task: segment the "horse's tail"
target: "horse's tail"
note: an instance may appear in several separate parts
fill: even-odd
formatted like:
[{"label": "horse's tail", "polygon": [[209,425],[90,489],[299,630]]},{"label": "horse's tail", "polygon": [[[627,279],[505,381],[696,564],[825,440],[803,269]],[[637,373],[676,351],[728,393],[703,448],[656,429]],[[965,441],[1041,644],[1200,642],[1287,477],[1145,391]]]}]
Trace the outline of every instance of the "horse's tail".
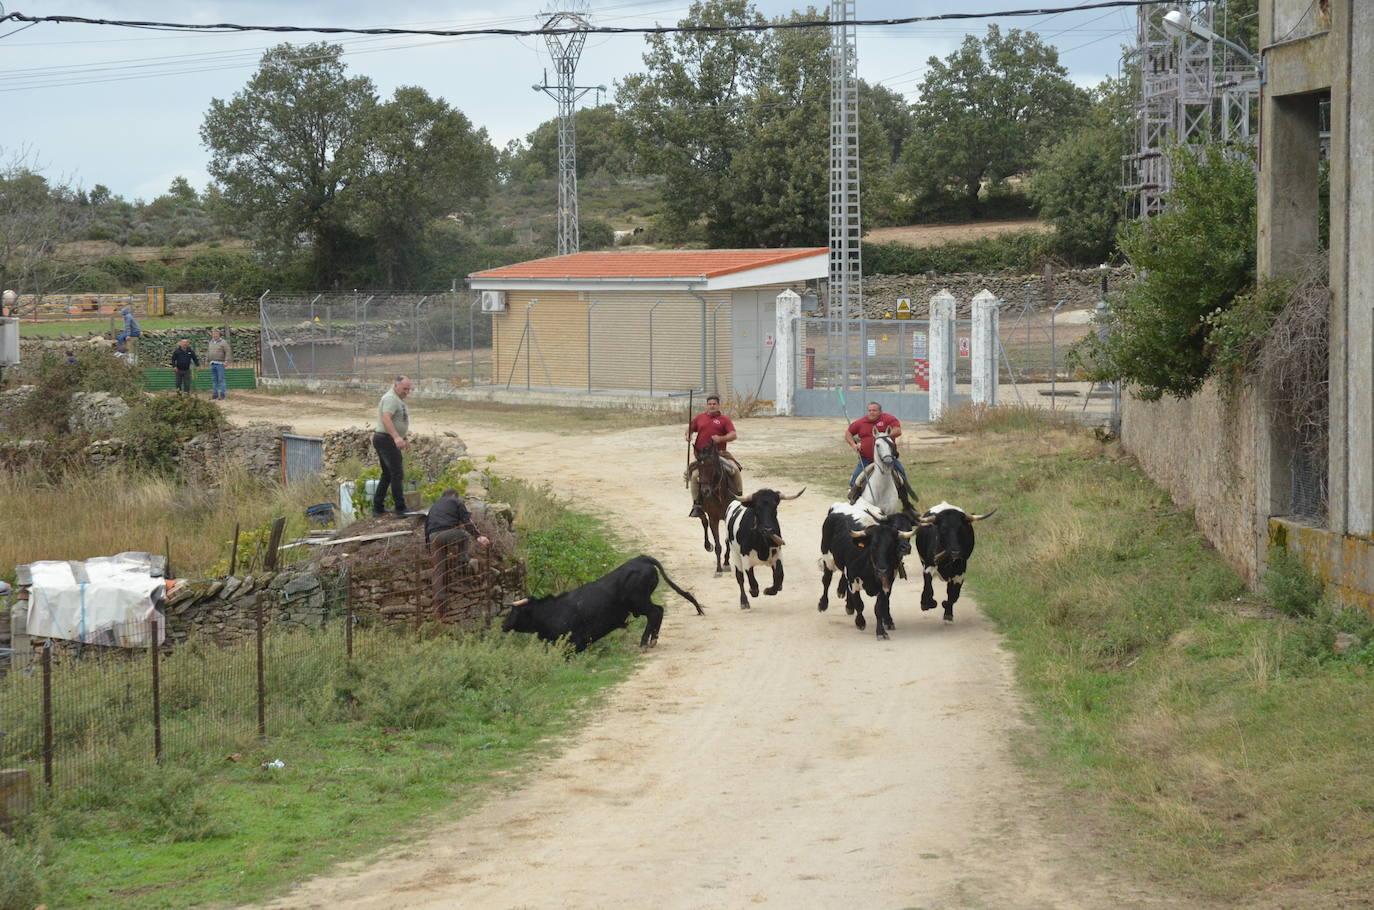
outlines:
[{"label": "horse's tail", "polygon": [[695,607],[698,615],[703,615],[705,611],[692,594],[679,586],[670,578],[662,564],[654,557],[642,554],[641,558],[646,560],[654,566],[667,584],[679,595]]}]

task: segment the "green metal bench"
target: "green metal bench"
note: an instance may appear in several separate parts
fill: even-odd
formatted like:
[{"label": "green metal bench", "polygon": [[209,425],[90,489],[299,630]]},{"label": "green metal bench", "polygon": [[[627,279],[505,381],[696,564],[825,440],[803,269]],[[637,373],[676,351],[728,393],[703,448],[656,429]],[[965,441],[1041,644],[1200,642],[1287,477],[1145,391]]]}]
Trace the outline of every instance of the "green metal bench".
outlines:
[{"label": "green metal bench", "polygon": [[[175,372],[172,368],[143,369],[143,387],[150,391],[173,390],[175,386]],[[240,368],[225,368],[227,389],[256,389],[255,369],[250,366]],[[193,370],[192,379],[192,391],[211,391],[211,373],[208,367]]]}]

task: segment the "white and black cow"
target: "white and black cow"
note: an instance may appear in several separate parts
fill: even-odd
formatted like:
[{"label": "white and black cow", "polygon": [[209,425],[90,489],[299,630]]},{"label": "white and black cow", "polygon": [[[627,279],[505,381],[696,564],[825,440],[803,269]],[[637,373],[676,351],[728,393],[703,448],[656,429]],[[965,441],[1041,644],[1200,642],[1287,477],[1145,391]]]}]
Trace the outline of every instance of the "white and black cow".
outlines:
[{"label": "white and black cow", "polygon": [[805,491],[804,486],[798,493],[788,496],[771,489],[761,489],[730,503],[725,516],[727,532],[726,548],[739,588],[741,609],[750,609],[750,604],[744,590],[744,580],[747,574],[750,596],[759,597],[759,588],[753,569],[760,565],[772,566],[774,583],[762,592],[766,595],[776,595],[782,588],[784,575],[780,552],[784,544],[777,515],[778,506],[781,501],[796,499]]},{"label": "white and black cow", "polygon": [[853,615],[856,627],[862,631],[866,626],[860,590],[874,598],[874,613],[877,638],[888,639],[887,630],[895,628],[890,611],[890,592],[904,552],[909,552],[909,541],[916,533],[910,515],[888,516],[845,503],[835,503],[828,512],[822,527],[820,568],[822,573],[822,593],[818,606],[819,611],[827,611],[829,602],[829,584],[835,573],[840,573],[836,591],[846,597],[846,612]]},{"label": "white and black cow", "polygon": [[567,636],[577,651],[581,651],[613,630],[628,626],[630,615],[647,617],[640,645],[648,648],[656,644],[664,613],[663,608],[652,602],[651,596],[657,585],[659,573],[672,589],[695,607],[698,614],[705,612],[692,594],[676,585],[656,559],[640,554],[600,578],[565,593],[539,598],[525,598],[512,604],[503,624],[503,632],[535,633],[542,640],[552,642]]},{"label": "white and black cow", "polygon": [[932,576],[938,573],[946,585],[946,599],[942,603],[944,621],[953,622],[953,607],[959,596],[966,572],[968,560],[974,551],[975,537],[972,523],[992,516],[996,509],[981,515],[971,515],[945,501],[922,514],[916,537],[916,548],[923,566],[924,584],[921,599],[921,610],[932,610],[937,604],[933,593]]}]

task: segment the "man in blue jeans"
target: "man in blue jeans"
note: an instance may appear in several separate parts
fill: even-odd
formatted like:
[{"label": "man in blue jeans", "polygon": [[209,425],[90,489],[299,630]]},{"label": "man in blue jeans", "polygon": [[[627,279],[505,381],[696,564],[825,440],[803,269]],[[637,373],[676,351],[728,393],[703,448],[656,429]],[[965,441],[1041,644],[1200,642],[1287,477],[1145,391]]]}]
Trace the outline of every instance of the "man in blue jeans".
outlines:
[{"label": "man in blue jeans", "polygon": [[[879,403],[871,402],[867,404],[866,415],[851,423],[846,429],[844,436],[845,441],[859,458],[850,480],[851,489],[857,481],[865,468],[872,463],[874,455],[874,433],[885,434],[894,440],[902,435],[900,421],[894,416],[883,412]],[[898,458],[894,463],[894,467],[905,483],[907,478],[905,469]]]},{"label": "man in blue jeans", "polygon": [[141,329],[135,319],[129,306],[122,307],[122,313],[124,324],[123,330],[119,333],[116,339],[116,347],[123,347],[130,337],[137,338],[141,337]]},{"label": "man in blue jeans", "polygon": [[212,400],[222,400],[227,398],[226,366],[230,359],[230,347],[228,341],[221,337],[221,332],[215,328],[212,332],[212,338],[207,347],[207,358],[210,364],[212,384]]}]

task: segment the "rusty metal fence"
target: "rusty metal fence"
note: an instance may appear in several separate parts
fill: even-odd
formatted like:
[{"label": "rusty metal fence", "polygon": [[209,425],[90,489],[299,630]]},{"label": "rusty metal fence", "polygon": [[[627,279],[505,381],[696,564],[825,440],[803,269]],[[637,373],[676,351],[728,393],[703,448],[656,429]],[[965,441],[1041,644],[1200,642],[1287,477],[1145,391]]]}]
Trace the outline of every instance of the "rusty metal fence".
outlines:
[{"label": "rusty metal fence", "polygon": [[[21,662],[12,655],[0,667],[0,768],[55,793],[93,788],[130,763],[197,765],[207,761],[236,760],[266,737],[317,719],[319,705],[311,703],[324,680],[338,679],[348,666],[391,660],[410,651],[420,639],[443,635],[459,647],[457,631],[474,625],[443,614],[443,605],[393,615],[384,610],[355,612],[348,573],[339,572],[326,583],[326,623],[310,630],[280,622],[292,609],[276,590],[262,593],[243,636],[224,645],[204,636],[140,650],[98,647],[71,642],[38,641]],[[489,599],[490,564],[486,559],[453,583],[448,595],[455,600]],[[401,574],[412,576],[406,589],[418,592],[430,588],[433,566],[428,557]],[[480,618],[488,624],[494,616],[488,606]]]}]

